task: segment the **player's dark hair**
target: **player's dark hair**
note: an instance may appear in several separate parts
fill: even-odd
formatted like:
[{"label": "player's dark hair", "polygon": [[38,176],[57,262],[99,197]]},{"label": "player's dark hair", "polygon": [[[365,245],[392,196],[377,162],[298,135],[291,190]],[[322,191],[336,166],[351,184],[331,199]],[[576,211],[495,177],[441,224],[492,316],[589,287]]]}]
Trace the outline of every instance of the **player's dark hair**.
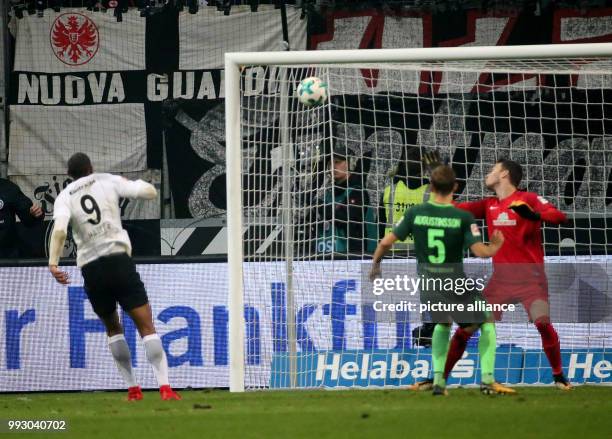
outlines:
[{"label": "player's dark hair", "polygon": [[503,169],[509,172],[509,179],[513,186],[518,187],[522,180],[523,174],[522,168],[520,164],[514,161],[507,159],[503,158],[496,161],[501,165]]},{"label": "player's dark hair", "polygon": [[72,155],[68,161],[68,170],[67,172],[69,176],[75,180],[88,175],[92,173],[93,171],[92,165],[89,157],[85,154],[79,152]]},{"label": "player's dark hair", "polygon": [[440,195],[444,196],[452,193],[455,187],[456,181],[456,175],[454,171],[450,166],[446,165],[438,165],[431,173],[430,181],[433,190]]}]

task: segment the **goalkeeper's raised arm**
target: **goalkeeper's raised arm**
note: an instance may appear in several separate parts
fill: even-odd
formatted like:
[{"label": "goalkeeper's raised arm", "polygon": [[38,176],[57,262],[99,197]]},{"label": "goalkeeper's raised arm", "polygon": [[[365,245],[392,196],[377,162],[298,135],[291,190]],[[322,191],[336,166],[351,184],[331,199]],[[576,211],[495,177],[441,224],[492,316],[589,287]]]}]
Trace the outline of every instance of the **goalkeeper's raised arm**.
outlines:
[{"label": "goalkeeper's raised arm", "polygon": [[522,192],[522,200],[517,200],[509,204],[509,208],[513,210],[522,217],[534,221],[543,221],[555,225],[561,224],[567,221],[567,216],[544,198],[532,192]]}]

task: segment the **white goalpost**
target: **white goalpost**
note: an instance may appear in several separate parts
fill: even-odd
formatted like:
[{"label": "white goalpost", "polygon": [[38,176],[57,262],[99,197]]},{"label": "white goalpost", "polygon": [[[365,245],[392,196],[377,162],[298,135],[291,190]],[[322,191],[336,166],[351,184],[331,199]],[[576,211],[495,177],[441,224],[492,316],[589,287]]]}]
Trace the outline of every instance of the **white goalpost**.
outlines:
[{"label": "white goalpost", "polygon": [[[419,157],[433,149],[456,170],[460,183],[459,200],[476,200],[488,195],[483,180],[490,167],[501,156],[518,161],[524,169],[523,188],[540,194],[568,215],[569,224],[544,229],[552,319],[558,330],[570,380],[588,383],[612,383],[612,298],[609,285],[612,242],[608,240],[612,208],[612,44],[596,44],[239,53],[225,54],[225,107],[229,289],[228,293],[230,392],[274,388],[401,387],[429,375],[430,353],[411,332],[423,322],[418,313],[396,312],[386,321],[366,306],[365,285],[373,245],[411,203],[400,204],[393,195],[398,184],[408,185],[413,194],[423,194],[428,181]],[[540,338],[523,311],[507,316],[498,324],[498,351],[496,371],[500,379],[515,385],[549,383],[549,365],[540,348]],[[306,107],[294,96],[299,82],[310,75],[327,82],[329,98],[320,106]],[[414,270],[414,255],[409,241],[382,262],[398,270]],[[469,350],[454,383],[471,384],[477,380],[478,356]],[[347,159],[352,187],[341,186],[330,174],[334,156]]]}]

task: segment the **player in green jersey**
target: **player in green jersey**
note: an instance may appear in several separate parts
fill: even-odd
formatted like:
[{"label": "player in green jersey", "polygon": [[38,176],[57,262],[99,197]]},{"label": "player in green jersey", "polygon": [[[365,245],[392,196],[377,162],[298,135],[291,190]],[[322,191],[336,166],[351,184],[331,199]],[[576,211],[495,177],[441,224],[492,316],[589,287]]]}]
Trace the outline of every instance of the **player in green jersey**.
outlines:
[{"label": "player in green jersey", "polygon": [[[432,337],[432,356],[434,375],[433,395],[446,395],[446,383],[443,375],[447,352],[451,324],[453,320],[463,328],[480,328],[479,348],[481,367],[481,390],[485,393],[514,393],[513,389],[505,387],[494,381],[494,369],[496,345],[495,327],[489,314],[475,306],[468,312],[468,305],[473,305],[482,300],[478,290],[474,288],[471,293],[454,291],[440,288],[442,281],[466,280],[463,271],[463,261],[464,249],[469,248],[476,257],[492,257],[503,244],[504,238],[502,232],[494,232],[488,245],[481,242],[481,234],[472,214],[454,207],[452,203],[453,193],[457,187],[455,174],[450,166],[441,165],[432,170],[430,182],[432,196],[428,202],[413,207],[407,210],[402,218],[395,226],[379,243],[374,255],[370,278],[373,279],[381,275],[380,263],[384,255],[392,246],[396,240],[403,240],[409,235],[413,236],[417,263],[417,270],[422,279],[440,280],[440,283],[432,282],[434,288],[420,288],[421,303],[428,303],[433,311],[429,312],[433,321],[437,323]],[[430,285],[424,281],[423,285]]]}]

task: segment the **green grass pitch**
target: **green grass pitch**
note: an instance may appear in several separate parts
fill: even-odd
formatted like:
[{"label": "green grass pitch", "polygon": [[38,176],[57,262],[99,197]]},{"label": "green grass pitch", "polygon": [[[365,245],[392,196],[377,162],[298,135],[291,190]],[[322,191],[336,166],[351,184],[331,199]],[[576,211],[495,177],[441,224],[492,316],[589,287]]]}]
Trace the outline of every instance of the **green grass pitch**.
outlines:
[{"label": "green grass pitch", "polygon": [[[406,390],[299,391],[289,392],[273,391],[232,394],[226,391],[182,391],[183,401],[161,401],[157,392],[146,392],[143,401],[127,403],[123,392],[105,392],[50,394],[0,394],[0,418],[5,419],[65,419],[68,425],[68,431],[52,434],[52,438],[207,438],[365,438],[490,438],[566,438],[579,439],[612,437],[612,386],[583,386],[565,393],[550,387],[519,388],[519,394],[512,396],[484,396],[475,388],[451,389],[448,397],[434,397],[428,392],[417,393]],[[20,438],[28,437],[39,438],[49,435],[38,433],[21,433],[1,436]]]}]

